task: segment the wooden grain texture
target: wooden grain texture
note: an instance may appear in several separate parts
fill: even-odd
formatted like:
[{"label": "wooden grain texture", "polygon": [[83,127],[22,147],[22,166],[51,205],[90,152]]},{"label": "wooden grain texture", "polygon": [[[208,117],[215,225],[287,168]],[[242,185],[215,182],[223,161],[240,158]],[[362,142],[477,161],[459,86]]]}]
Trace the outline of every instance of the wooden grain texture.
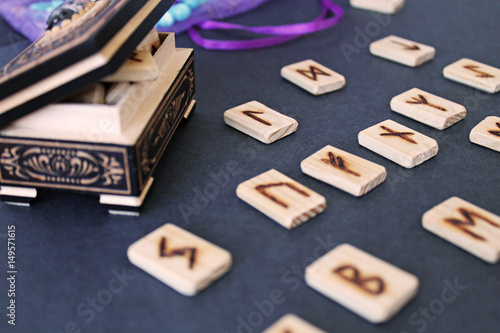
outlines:
[{"label": "wooden grain texture", "polygon": [[469,137],[471,142],[491,149],[500,152],[500,117],[492,116],[487,117],[472,129]]},{"label": "wooden grain texture", "polygon": [[370,43],[370,50],[371,54],[411,67],[416,67],[434,58],[435,54],[435,50],[433,47],[418,43],[399,37],[391,35],[374,42]]},{"label": "wooden grain texture", "polygon": [[390,103],[391,109],[396,112],[415,120],[437,129],[442,130],[447,128],[465,118],[467,112],[464,106],[450,101],[424,91],[417,88],[413,88],[393,98]]},{"label": "wooden grain texture", "polygon": [[237,188],[236,192],[238,197],[288,229],[294,228],[320,213],[324,211],[326,207],[326,199],[322,196],[295,181],[276,170],[272,169],[240,184]]},{"label": "wooden grain texture", "polygon": [[296,120],[286,116],[256,101],[252,101],[231,109],[224,112],[224,120],[226,124],[264,143],[268,144],[276,141],[288,135],[293,133],[297,130],[298,124]]},{"label": "wooden grain texture", "polygon": [[301,168],[304,173],[315,178],[347,192],[355,196],[362,196],[380,184],[385,180],[387,174],[384,167],[329,145],[328,145],[301,162]]},{"label": "wooden grain texture", "polygon": [[404,6],[406,0],[350,0],[350,5],[355,8],[368,10],[382,13],[387,14],[392,14],[396,13],[401,10]]},{"label": "wooden grain texture", "polygon": [[422,224],[425,229],[489,263],[497,263],[500,259],[500,217],[460,198],[453,197],[434,207],[425,213],[422,218]]},{"label": "wooden grain texture", "polygon": [[344,87],[346,83],[345,77],[324,66],[310,59],[283,67],[281,70],[281,76],[314,95],[319,95],[338,90]]},{"label": "wooden grain texture", "polygon": [[358,135],[359,144],[396,163],[406,168],[412,168],[422,163],[435,156],[438,152],[438,143],[433,139],[391,120],[387,120],[361,131]]},{"label": "wooden grain texture", "polygon": [[445,78],[464,84],[489,93],[497,93],[500,89],[500,69],[469,59],[463,58],[447,66],[443,70],[443,74]]},{"label": "wooden grain texture", "polygon": [[297,316],[293,314],[287,314],[281,318],[271,326],[261,333],[326,333],[326,332],[316,327]]},{"label": "wooden grain texture", "polygon": [[306,282],[309,286],[373,323],[386,322],[404,307],[417,293],[419,286],[419,281],[415,276],[404,271],[348,244],[342,244],[335,248],[306,268],[305,275]]},{"label": "wooden grain texture", "polygon": [[232,263],[232,258],[229,252],[173,224],[166,224],[137,241],[128,248],[127,254],[130,261],[135,265],[187,297],[195,295],[207,287],[229,270]]}]

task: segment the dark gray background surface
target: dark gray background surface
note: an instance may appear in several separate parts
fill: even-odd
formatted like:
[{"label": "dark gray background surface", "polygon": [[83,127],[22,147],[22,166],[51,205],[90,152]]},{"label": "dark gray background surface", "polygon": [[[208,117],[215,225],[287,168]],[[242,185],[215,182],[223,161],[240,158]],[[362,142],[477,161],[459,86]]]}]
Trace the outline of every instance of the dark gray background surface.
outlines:
[{"label": "dark gray background surface", "polygon": [[[0,204],[0,265],[3,277],[7,270],[6,239],[7,225],[17,226],[17,325],[14,329],[6,323],[7,287],[5,278],[0,279],[0,332],[63,332],[75,323],[82,332],[259,332],[290,311],[328,332],[500,332],[500,267],[488,264],[421,228],[422,213],[452,196],[458,196],[494,213],[500,214],[500,153],[469,143],[469,131],[488,115],[500,116],[500,94],[492,95],[443,79],[442,68],[464,56],[500,68],[500,3],[495,0],[410,0],[403,9],[382,28],[370,12],[350,8],[347,0],[337,2],[347,11],[340,26],[303,37],[290,43],[266,49],[234,52],[207,51],[193,45],[186,35],[177,36],[178,47],[195,47],[198,108],[189,121],[178,129],[154,175],[155,181],[139,218],[109,216],[96,197],[42,190],[30,209]],[[421,285],[417,296],[387,324],[373,325],[308,287],[303,280],[303,269],[314,257],[341,243],[350,243],[419,277]],[[129,263],[125,252],[131,243],[169,221],[232,252],[234,265],[227,275],[196,297],[184,297]],[[273,167],[327,198],[327,211],[294,230],[286,230],[235,196],[236,185]],[[302,174],[299,163],[328,143],[387,167],[387,181],[359,199]],[[409,171],[358,145],[357,132],[389,118],[438,140],[439,155]],[[223,111],[254,99],[299,121],[298,132],[267,146],[223,124]],[[445,131],[438,131],[389,110],[390,98],[414,86],[467,106],[467,118]],[[357,43],[359,52],[346,59],[340,47],[341,42],[355,46],[358,30],[370,29],[371,41],[393,34],[436,47],[435,60],[413,69],[369,55],[368,46]],[[346,88],[320,97],[313,96],[279,77],[282,66],[311,58],[347,77]],[[310,20],[320,12],[316,0],[275,0],[254,11],[230,20],[247,25],[285,24]],[[4,63],[27,44],[9,30],[2,21],[0,59]],[[122,290],[106,300],[107,291],[116,274],[125,272],[129,278]],[[449,304],[439,301],[448,282],[466,287]],[[94,310],[86,304],[99,295],[107,304]],[[268,306],[277,289],[283,293],[278,305]],[[205,189],[212,190],[208,204],[197,199]],[[213,185],[213,174],[223,177],[217,190]],[[434,306],[434,312],[426,320],[421,311]],[[238,170],[226,179],[222,175],[228,167]],[[197,211],[188,217],[181,210],[189,206]],[[228,34],[210,33],[205,36],[224,37]],[[237,32],[230,37],[247,37]],[[264,311],[257,304],[266,304]]]}]

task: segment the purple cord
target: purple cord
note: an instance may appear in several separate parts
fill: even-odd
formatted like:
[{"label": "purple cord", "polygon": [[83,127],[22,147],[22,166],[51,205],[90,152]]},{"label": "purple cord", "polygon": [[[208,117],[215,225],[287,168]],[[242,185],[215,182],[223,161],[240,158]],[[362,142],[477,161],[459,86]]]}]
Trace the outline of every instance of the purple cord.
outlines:
[{"label": "purple cord", "polygon": [[[196,26],[203,30],[241,30],[256,33],[270,35],[275,37],[262,38],[251,40],[243,40],[229,41],[214,40],[203,38],[197,29],[193,27],[188,29],[188,33],[192,40],[198,45],[207,49],[220,50],[237,50],[259,48],[271,46],[283,43],[298,38],[304,34],[319,31],[337,25],[345,14],[342,8],[329,0],[321,0],[322,14],[311,22],[277,26],[248,27],[229,23],[207,20]],[[326,18],[330,11],[334,16],[330,18]]]}]

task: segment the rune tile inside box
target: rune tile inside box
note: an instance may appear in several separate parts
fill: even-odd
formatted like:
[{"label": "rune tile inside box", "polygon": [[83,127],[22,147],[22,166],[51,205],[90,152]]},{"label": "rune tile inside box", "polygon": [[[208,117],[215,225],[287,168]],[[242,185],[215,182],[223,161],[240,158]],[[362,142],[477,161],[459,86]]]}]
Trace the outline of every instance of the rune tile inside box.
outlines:
[{"label": "rune tile inside box", "polygon": [[370,50],[371,54],[405,65],[412,67],[418,66],[434,58],[435,54],[435,50],[433,47],[411,41],[406,39],[391,35],[374,42],[370,43]]},{"label": "rune tile inside box", "polygon": [[345,77],[324,66],[312,60],[306,60],[286,66],[281,69],[281,76],[314,95],[319,95],[338,90],[344,87],[346,83]]},{"label": "rune tile inside box", "polygon": [[159,72],[158,68],[151,53],[147,51],[137,51],[137,49],[127,61],[113,74],[103,79],[104,82],[138,82],[158,79]]},{"label": "rune tile inside box", "polygon": [[106,89],[102,83],[96,83],[91,86],[84,89],[75,94],[68,97],[63,101],[67,103],[96,104],[103,104],[105,100],[106,93]]},{"label": "rune tile inside box", "polygon": [[491,149],[500,152],[500,117],[493,116],[489,116],[482,121],[471,130],[469,138],[471,142]]},{"label": "rune tile inside box", "polygon": [[438,144],[435,140],[407,127],[391,120],[387,120],[361,131],[358,135],[359,144],[396,163],[406,168],[412,168],[422,163],[435,156],[438,152]]},{"label": "rune tile inside box", "polygon": [[362,196],[383,182],[386,177],[386,170],[384,167],[334,147],[328,145],[301,162],[301,168],[304,173],[315,178],[347,192],[355,196]]},{"label": "rune tile inside box", "polygon": [[172,224],[166,224],[136,242],[130,246],[127,253],[130,261],[135,265],[182,294],[192,296],[204,289],[224,274],[230,269],[232,262],[231,254],[227,251],[199,237]]},{"label": "rune tile inside box", "polygon": [[139,51],[146,51],[150,53],[154,54],[159,47],[160,47],[161,43],[160,37],[157,30],[154,27],[146,36],[137,47],[136,49]]},{"label": "rune tile inside box", "polygon": [[271,326],[261,333],[326,333],[326,332],[316,327],[297,316],[292,314],[287,314],[280,319]]},{"label": "rune tile inside box", "polygon": [[500,69],[469,59],[463,58],[447,66],[443,70],[443,74],[445,78],[464,84],[489,93],[497,93],[500,89]]},{"label": "rune tile inside box", "polygon": [[326,207],[326,199],[322,196],[295,181],[276,170],[272,169],[240,184],[237,188],[236,192],[238,197],[260,211],[286,228],[290,229],[294,228],[320,213],[324,211]]},{"label": "rune tile inside box", "polygon": [[434,207],[425,213],[422,218],[422,223],[424,228],[489,263],[497,263],[500,259],[500,216],[496,215],[457,197],[453,197]]},{"label": "rune tile inside box", "polygon": [[424,91],[417,88],[413,88],[393,98],[390,103],[392,110],[420,122],[437,129],[442,130],[447,128],[465,118],[467,112],[464,106],[450,101]]},{"label": "rune tile inside box", "polygon": [[288,135],[293,133],[297,130],[298,124],[296,120],[286,116],[256,101],[252,101],[226,111],[224,114],[224,120],[226,124],[258,140],[267,144],[274,142]]},{"label": "rune tile inside box", "polygon": [[392,14],[396,13],[401,10],[404,6],[406,0],[350,0],[350,5],[355,8],[373,11],[382,13],[387,14]]},{"label": "rune tile inside box", "polygon": [[342,244],[326,254],[307,267],[305,273],[305,278],[308,285],[328,297],[373,323],[379,323],[387,321],[395,315],[407,303],[416,295],[419,285],[419,280],[414,276],[357,248],[348,244]]}]

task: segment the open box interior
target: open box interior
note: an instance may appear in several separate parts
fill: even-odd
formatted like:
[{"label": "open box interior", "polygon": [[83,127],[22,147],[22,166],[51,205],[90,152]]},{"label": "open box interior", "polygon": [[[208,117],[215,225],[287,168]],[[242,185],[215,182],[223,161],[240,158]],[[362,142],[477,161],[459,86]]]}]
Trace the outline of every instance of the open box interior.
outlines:
[{"label": "open box interior", "polygon": [[158,77],[154,80],[149,80],[131,83],[125,94],[114,104],[69,103],[65,102],[55,103],[41,108],[13,122],[0,130],[1,135],[15,137],[40,138],[92,142],[98,141],[107,143],[130,144],[137,138],[160,102],[167,90],[172,84],[183,65],[193,50],[175,48],[175,36],[171,33],[159,33],[161,46],[154,52],[153,58],[158,68]]}]

